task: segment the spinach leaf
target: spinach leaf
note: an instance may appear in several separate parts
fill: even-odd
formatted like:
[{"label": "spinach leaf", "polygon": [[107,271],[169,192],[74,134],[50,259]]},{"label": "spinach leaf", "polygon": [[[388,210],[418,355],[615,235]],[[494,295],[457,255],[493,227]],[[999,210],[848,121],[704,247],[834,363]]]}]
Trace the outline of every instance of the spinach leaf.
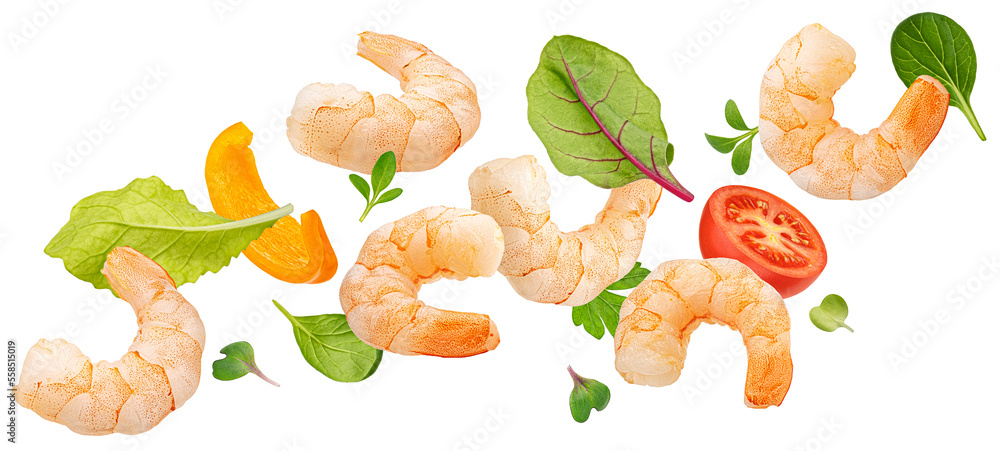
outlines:
[{"label": "spinach leaf", "polygon": [[256,365],[252,346],[246,340],[229,344],[219,351],[227,356],[213,362],[213,375],[216,379],[226,381],[238,379],[251,372],[267,382],[277,387],[281,385],[265,376]]},{"label": "spinach leaf", "polygon": [[682,200],[691,201],[694,196],[678,182],[668,168],[673,156],[673,146],[669,143],[660,115],[660,100],[638,77],[629,61],[620,55],[596,43],[573,36],[554,36],[542,50],[538,67],[529,80],[526,89],[528,101],[528,119],[532,128],[546,147],[549,157],[558,170],[567,175],[577,175],[602,188],[615,188],[643,178],[652,179]]},{"label": "spinach leaf", "polygon": [[376,371],[381,360],[383,351],[372,347],[361,341],[351,330],[344,314],[328,314],[312,316],[293,316],[276,301],[272,302],[292,324],[294,336],[305,360],[315,369],[331,379],[341,382],[356,382],[366,379]]},{"label": "spinach leaf", "polygon": [[189,203],[183,191],[172,189],[156,176],[144,179],[136,179],[120,190],[100,192],[83,199],[72,208],[69,220],[45,247],[45,254],[62,259],[67,270],[79,279],[92,283],[97,288],[110,288],[101,271],[107,255],[116,246],[130,246],[155,261],[166,270],[178,286],[195,281],[208,271],[217,272],[226,265],[279,219],[291,213],[293,208],[291,204],[268,213],[238,221],[233,221],[214,214],[200,211]]},{"label": "spinach leaf", "polygon": [[931,75],[945,86],[951,95],[950,104],[958,108],[963,112],[981,140],[985,141],[986,137],[971,107],[970,98],[977,72],[977,59],[971,38],[961,26],[949,17],[939,14],[926,12],[912,15],[900,23],[892,34],[890,48],[893,64],[900,79],[908,87],[921,75]]}]

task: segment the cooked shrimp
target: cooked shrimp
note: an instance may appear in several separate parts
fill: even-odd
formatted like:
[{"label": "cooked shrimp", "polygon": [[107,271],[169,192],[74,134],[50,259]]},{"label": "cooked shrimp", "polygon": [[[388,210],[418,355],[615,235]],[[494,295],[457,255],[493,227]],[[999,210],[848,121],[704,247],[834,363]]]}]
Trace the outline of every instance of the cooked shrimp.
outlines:
[{"label": "cooked shrimp", "polygon": [[850,77],[854,70],[855,52],[849,44],[817,23],[805,27],[785,44],[770,64],[761,84],[760,97],[760,137],[762,146],[771,159],[794,180],[797,186],[820,198],[861,200],[875,197],[891,189],[909,173],[940,130],[947,112],[950,96],[942,84],[930,76],[919,76],[905,92],[887,119],[879,127],[860,136],[832,118],[834,111],[832,96]]},{"label": "cooked shrimp", "polygon": [[747,266],[735,260],[718,258],[705,260],[675,260],[661,264],[634,290],[623,303],[620,313],[621,317],[615,338],[615,367],[628,383],[656,386],[670,385],[677,380],[683,367],[690,335],[702,322],[723,324],[742,333],[748,356],[748,369],[745,390],[745,404],[756,409],[780,405],[791,383],[792,373],[789,334],[790,321],[784,304],[777,291],[758,277]]},{"label": "cooked shrimp", "polygon": [[351,329],[363,341],[374,347],[405,355],[429,355],[445,357],[466,357],[495,349],[499,342],[496,325],[487,315],[443,310],[428,306],[416,298],[420,286],[443,278],[462,280],[468,277],[490,276],[495,272],[503,253],[503,235],[495,221],[488,216],[470,210],[440,207],[430,207],[383,226],[373,232],[362,247],[357,262],[346,274],[340,292],[341,303]]},{"label": "cooked shrimp", "polygon": [[387,93],[376,97],[349,84],[313,83],[302,89],[297,96],[287,123],[287,135],[294,149],[317,160],[354,171],[369,173],[380,154],[389,151],[395,152],[398,171],[424,171],[434,168],[450,157],[455,150],[472,138],[480,123],[480,113],[475,85],[465,74],[421,44],[395,36],[369,32],[359,34],[358,55],[370,61],[400,81],[404,94],[397,99]]},{"label": "cooked shrimp", "polygon": [[117,362],[100,361],[95,365],[74,345],[62,339],[40,340],[28,350],[18,385],[15,389],[17,402],[48,420],[63,424],[76,433],[88,435],[103,435],[112,433],[137,434],[150,430],[172,411],[180,407],[194,394],[200,379],[201,358],[205,340],[203,324],[195,308],[177,291],[171,278],[160,266],[140,253],[128,247],[117,247],[110,253],[102,271],[117,294],[132,306],[136,313],[139,331],[127,353]]},{"label": "cooked shrimp", "polygon": [[595,222],[574,232],[563,233],[551,219],[548,201],[550,190],[544,170],[531,155],[512,159],[496,159],[477,168],[470,177],[469,184],[473,209],[492,216],[503,229],[505,244],[504,256],[499,268],[520,296],[536,302],[560,304],[571,306],[582,305],[592,300],[609,285],[622,277],[632,269],[640,251],[648,218],[653,212],[661,194],[661,187],[654,181],[643,179],[612,190],[604,209],[597,214]]}]

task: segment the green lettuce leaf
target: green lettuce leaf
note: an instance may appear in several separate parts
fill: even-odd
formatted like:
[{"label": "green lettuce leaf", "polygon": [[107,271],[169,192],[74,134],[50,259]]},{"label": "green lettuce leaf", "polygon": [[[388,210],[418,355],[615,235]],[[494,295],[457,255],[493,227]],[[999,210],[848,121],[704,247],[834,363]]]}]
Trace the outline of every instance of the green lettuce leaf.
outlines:
[{"label": "green lettuce leaf", "polygon": [[61,258],[69,272],[81,280],[89,282],[97,288],[109,288],[107,281],[100,272],[110,251],[118,246],[129,246],[155,261],[165,269],[178,286],[195,281],[208,271],[218,272],[280,218],[292,213],[292,205],[248,219],[233,221],[212,213],[202,212],[189,203],[183,191],[172,189],[156,176],[144,179],[136,179],[120,190],[100,192],[83,199],[73,207],[69,220],[46,246],[45,253],[55,258]]}]

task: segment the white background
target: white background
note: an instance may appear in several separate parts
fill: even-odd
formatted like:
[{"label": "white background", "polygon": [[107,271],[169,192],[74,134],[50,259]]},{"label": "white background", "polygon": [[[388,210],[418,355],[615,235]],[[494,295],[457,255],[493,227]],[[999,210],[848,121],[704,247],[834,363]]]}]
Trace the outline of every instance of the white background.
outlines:
[{"label": "white background", "polygon": [[[136,332],[131,308],[67,274],[61,262],[41,252],[78,200],[97,191],[118,189],[137,177],[156,175],[209,210],[203,173],[206,151],[217,133],[242,120],[256,133],[253,146],[264,183],[277,203],[294,202],[296,213],[319,210],[342,264],[337,278],[317,286],[295,286],[271,279],[244,258],[180,290],[198,308],[208,331],[201,386],[192,400],[142,436],[83,437],[19,408],[18,437],[22,449],[196,449],[225,442],[227,449],[317,450],[322,449],[687,449],[691,447],[774,449],[980,448],[993,440],[998,397],[995,325],[999,284],[984,259],[997,259],[995,176],[1000,160],[999,140],[997,7],[993,2],[923,1],[768,1],[660,2],[553,0],[534,2],[322,2],[307,4],[233,0],[142,7],[132,2],[60,4],[56,11],[44,1],[2,2],[1,11],[0,127],[4,158],[0,164],[0,278],[3,288],[2,337],[18,340],[18,365],[37,338],[68,337],[95,360],[119,358]],[[549,170],[554,218],[566,231],[590,222],[607,194],[582,180],[556,174],[526,119],[525,86],[544,44],[554,34],[574,34],[603,44],[627,57],[663,103],[662,117],[677,153],[672,171],[697,197],[689,205],[665,193],[650,225],[641,261],[650,267],[673,258],[700,258],[696,233],[703,203],[715,188],[737,182],[767,189],[799,207],[821,231],[830,252],[829,266],[814,286],[787,302],[792,320],[793,383],[782,406],[758,411],[743,406],[745,355],[737,332],[707,325],[695,333],[681,380],[664,389],[629,385],[615,372],[611,337],[596,341],[571,323],[569,308],[539,305],[519,298],[502,277],[427,285],[420,296],[434,305],[489,314],[498,324],[502,341],[497,350],[474,358],[448,359],[387,355],[373,378],[357,385],[331,382],[302,359],[287,320],[270,306],[276,297],[295,315],[339,313],[339,282],[371,229],[429,205],[468,206],[467,177],[475,167],[493,158],[535,154]],[[908,180],[877,200],[858,202],[818,200],[798,189],[758,148],[747,176],[733,176],[728,159],[708,147],[702,133],[729,134],[722,111],[727,98],[735,99],[750,123],[755,123],[760,77],[782,44],[804,25],[818,21],[849,41],[857,51],[857,71],[836,98],[838,121],[863,132],[880,124],[905,89],[891,67],[888,38],[897,21],[917,10],[941,12],[957,20],[972,35],[979,58],[978,84],[971,99],[990,141],[980,142],[958,109],[951,108],[942,133]],[[299,89],[310,82],[349,82],[365,90],[398,94],[398,82],[349,51],[364,28],[393,33],[425,44],[467,73],[479,86],[483,121],[476,137],[436,170],[398,176],[404,195],[357,223],[363,204],[344,171],[296,154],[284,137],[284,120]],[[215,381],[210,373],[219,348],[240,338],[252,342],[262,371],[283,385],[277,389],[252,376],[231,382]],[[572,421],[567,404],[571,384],[566,364],[612,388],[611,404],[582,425]],[[808,310],[831,292],[845,296],[856,333],[819,331],[808,321]],[[84,156],[72,153],[103,120],[113,128]]]}]

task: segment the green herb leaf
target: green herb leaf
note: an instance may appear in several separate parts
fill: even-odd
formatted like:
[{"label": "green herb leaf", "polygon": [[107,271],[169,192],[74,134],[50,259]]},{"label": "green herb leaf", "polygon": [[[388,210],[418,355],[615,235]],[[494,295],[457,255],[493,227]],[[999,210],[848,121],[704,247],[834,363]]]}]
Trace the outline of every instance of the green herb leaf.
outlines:
[{"label": "green herb leaf", "polygon": [[350,181],[355,187],[364,197],[366,201],[370,201],[370,188],[368,182],[364,178],[357,174],[351,174],[349,176]]},{"label": "green herb leaf", "polygon": [[570,374],[574,384],[569,401],[571,413],[575,421],[582,423],[588,420],[592,409],[600,411],[607,407],[609,403],[611,394],[609,388],[604,384],[596,380],[584,378],[578,375],[571,366],[566,368]]},{"label": "green herb leaf", "polygon": [[202,212],[189,203],[183,191],[172,189],[156,176],[144,179],[136,179],[120,190],[100,192],[83,199],[72,208],[69,220],[45,247],[45,254],[62,259],[67,270],[79,279],[89,282],[97,288],[109,288],[107,281],[100,272],[108,254],[114,247],[129,246],[154,260],[166,270],[178,286],[195,281],[208,271],[218,272],[280,218],[291,213],[293,208],[290,204],[277,210],[239,221],[233,221],[212,213]]},{"label": "green herb leaf", "polygon": [[939,14],[926,12],[912,15],[900,23],[895,29],[891,39],[890,50],[894,67],[901,81],[908,87],[921,75],[931,75],[945,86],[951,95],[950,104],[958,108],[963,112],[981,140],[985,141],[986,137],[971,107],[970,98],[976,76],[977,66],[976,54],[970,37],[962,27],[949,17]]},{"label": "green herb leaf", "polygon": [[725,115],[727,123],[734,129],[744,131],[749,131],[750,129],[745,123],[739,111],[735,102],[731,99],[729,99],[726,104],[725,109]]},{"label": "green herb leaf", "polygon": [[383,351],[372,347],[360,340],[351,330],[344,314],[330,314],[299,317],[293,316],[276,301],[272,302],[292,324],[296,341],[305,360],[315,369],[331,379],[341,382],[356,382],[366,379],[375,372],[381,360]]},{"label": "green herb leaf", "polygon": [[366,206],[361,217],[358,222],[363,222],[373,207],[378,204],[388,202],[398,197],[402,194],[402,189],[398,188],[387,191],[380,196],[379,195],[393,180],[396,169],[396,159],[393,151],[387,151],[380,156],[373,167],[371,175],[371,193],[369,196],[369,184],[360,176],[356,174],[350,174],[350,179],[352,183],[365,198],[366,202]]},{"label": "green herb leaf", "polygon": [[265,376],[256,365],[254,357],[254,351],[251,345],[245,341],[230,343],[219,351],[227,356],[213,362],[213,377],[220,380],[227,381],[237,379],[249,373],[253,373],[265,381],[277,387],[279,384]]},{"label": "green herb leaf", "polygon": [[387,187],[388,187],[394,177],[396,169],[396,159],[393,151],[387,151],[380,156],[373,167],[371,175],[373,193],[375,197]]},{"label": "green herb leaf", "polygon": [[744,175],[748,170],[751,158],[752,142],[753,142],[752,138],[743,141],[737,145],[733,153],[731,165],[734,171],[737,175]]},{"label": "green herb leaf", "polygon": [[733,151],[736,146],[744,136],[739,136],[731,138],[728,138],[711,135],[706,133],[705,136],[710,145],[719,152],[725,154]]},{"label": "green herb leaf", "polygon": [[641,266],[641,263],[637,261],[629,272],[624,277],[608,286],[605,290],[622,290],[635,288],[637,286],[649,275],[651,271]]},{"label": "green herb leaf", "polygon": [[599,340],[603,337],[606,328],[613,338],[619,319],[619,313],[625,297],[605,290],[600,293],[595,299],[583,305],[572,307],[572,318],[575,325],[584,327],[587,332]]},{"label": "green herb leaf", "polygon": [[831,332],[841,327],[845,328],[851,332],[855,332],[852,328],[843,322],[848,315],[848,307],[845,300],[841,296],[834,294],[830,294],[824,298],[820,305],[811,309],[809,315],[812,322],[816,327],[824,331]]},{"label": "green herb leaf", "polygon": [[660,103],[656,95],[638,77],[629,61],[620,55],[596,43],[573,36],[554,36],[542,50],[538,67],[527,83],[528,121],[544,145],[553,164],[563,174],[580,176],[600,188],[616,188],[639,179],[650,178],[685,201],[692,201],[693,195],[678,182],[668,168],[671,153],[666,132],[660,117]]},{"label": "green herb leaf", "polygon": [[600,341],[604,335],[606,328],[613,338],[616,332],[616,328],[620,318],[620,310],[625,297],[611,292],[608,290],[624,290],[636,287],[648,276],[650,270],[642,267],[640,262],[636,262],[632,269],[621,279],[611,284],[594,299],[586,304],[572,307],[572,318],[575,325],[584,327],[587,332]]},{"label": "green herb leaf", "polygon": [[748,170],[750,163],[753,139],[759,131],[758,127],[748,128],[743,119],[734,101],[731,99],[726,102],[725,110],[726,122],[735,129],[746,132],[738,136],[729,138],[706,134],[705,136],[710,145],[716,150],[724,154],[732,152],[731,166],[737,175],[744,175]]},{"label": "green herb leaf", "polygon": [[395,199],[401,195],[403,191],[401,188],[394,188],[388,191],[387,191],[380,196],[379,197],[374,204],[379,204],[383,203],[388,202]]}]

